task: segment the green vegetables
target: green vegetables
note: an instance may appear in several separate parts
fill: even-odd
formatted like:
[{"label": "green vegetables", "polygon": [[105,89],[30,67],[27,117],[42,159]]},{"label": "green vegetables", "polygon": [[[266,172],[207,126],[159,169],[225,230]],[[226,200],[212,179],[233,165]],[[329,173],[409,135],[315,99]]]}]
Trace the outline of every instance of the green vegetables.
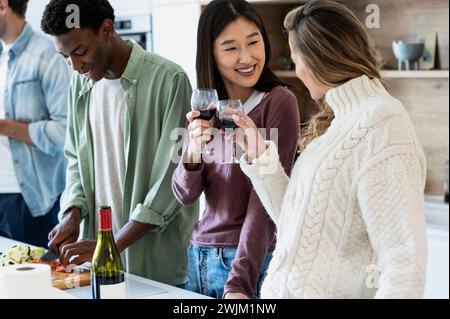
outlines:
[{"label": "green vegetables", "polygon": [[44,252],[44,248],[32,248],[28,246],[19,245],[15,245],[8,249],[4,254],[0,255],[0,267],[3,267],[16,264],[30,263],[34,260],[40,259]]}]

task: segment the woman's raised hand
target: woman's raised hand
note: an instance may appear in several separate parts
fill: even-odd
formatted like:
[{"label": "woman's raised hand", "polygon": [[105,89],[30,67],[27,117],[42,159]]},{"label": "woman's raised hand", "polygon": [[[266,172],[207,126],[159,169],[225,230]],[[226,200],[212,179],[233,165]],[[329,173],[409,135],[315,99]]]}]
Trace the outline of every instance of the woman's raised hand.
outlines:
[{"label": "woman's raised hand", "polygon": [[259,158],[261,154],[265,152],[267,148],[264,137],[261,135],[252,119],[244,114],[236,114],[232,116],[235,123],[240,129],[236,129],[235,141],[250,158],[255,159]]}]

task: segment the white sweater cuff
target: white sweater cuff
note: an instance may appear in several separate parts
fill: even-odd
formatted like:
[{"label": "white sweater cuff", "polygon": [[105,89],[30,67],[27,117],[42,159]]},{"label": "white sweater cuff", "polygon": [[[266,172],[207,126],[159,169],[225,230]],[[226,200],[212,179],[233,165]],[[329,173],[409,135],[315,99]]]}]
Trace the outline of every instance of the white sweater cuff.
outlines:
[{"label": "white sweater cuff", "polygon": [[247,157],[245,153],[240,160],[240,165],[242,170],[247,176],[251,177],[255,177],[275,174],[277,171],[279,163],[279,156],[276,144],[272,141],[265,141],[268,146],[267,150],[263,153],[262,153],[258,159],[253,159],[250,164]]}]

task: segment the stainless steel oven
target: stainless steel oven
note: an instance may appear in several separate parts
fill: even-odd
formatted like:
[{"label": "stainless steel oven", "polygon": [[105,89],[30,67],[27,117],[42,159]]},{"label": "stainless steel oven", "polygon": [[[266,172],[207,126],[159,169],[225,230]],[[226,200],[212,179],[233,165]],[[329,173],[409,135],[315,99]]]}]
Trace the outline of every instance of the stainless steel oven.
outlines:
[{"label": "stainless steel oven", "polygon": [[133,39],[142,47],[147,51],[152,52],[153,50],[152,27],[152,20],[151,15],[135,15],[133,16],[124,16],[116,18],[115,27],[117,32],[122,38],[127,39]]}]

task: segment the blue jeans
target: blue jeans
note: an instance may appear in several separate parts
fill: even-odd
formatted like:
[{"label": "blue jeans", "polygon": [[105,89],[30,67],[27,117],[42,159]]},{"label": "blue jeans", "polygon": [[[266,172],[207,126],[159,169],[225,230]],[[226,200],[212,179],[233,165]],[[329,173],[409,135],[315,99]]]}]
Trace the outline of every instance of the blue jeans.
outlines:
[{"label": "blue jeans", "polygon": [[[227,282],[229,274],[231,270],[231,266],[236,254],[236,248],[219,248],[199,247],[191,245],[188,252],[188,281],[184,284],[177,286],[180,288],[208,296],[218,299],[223,297],[225,283]],[[272,258],[272,253],[268,253],[264,261],[262,269],[260,274],[252,297],[259,300],[261,287],[266,275],[269,264]]]},{"label": "blue jeans", "polygon": [[49,232],[58,224],[59,200],[56,201],[50,212],[43,216],[39,217],[33,217],[21,194],[0,194],[0,236],[8,238],[35,246],[47,248]]}]

